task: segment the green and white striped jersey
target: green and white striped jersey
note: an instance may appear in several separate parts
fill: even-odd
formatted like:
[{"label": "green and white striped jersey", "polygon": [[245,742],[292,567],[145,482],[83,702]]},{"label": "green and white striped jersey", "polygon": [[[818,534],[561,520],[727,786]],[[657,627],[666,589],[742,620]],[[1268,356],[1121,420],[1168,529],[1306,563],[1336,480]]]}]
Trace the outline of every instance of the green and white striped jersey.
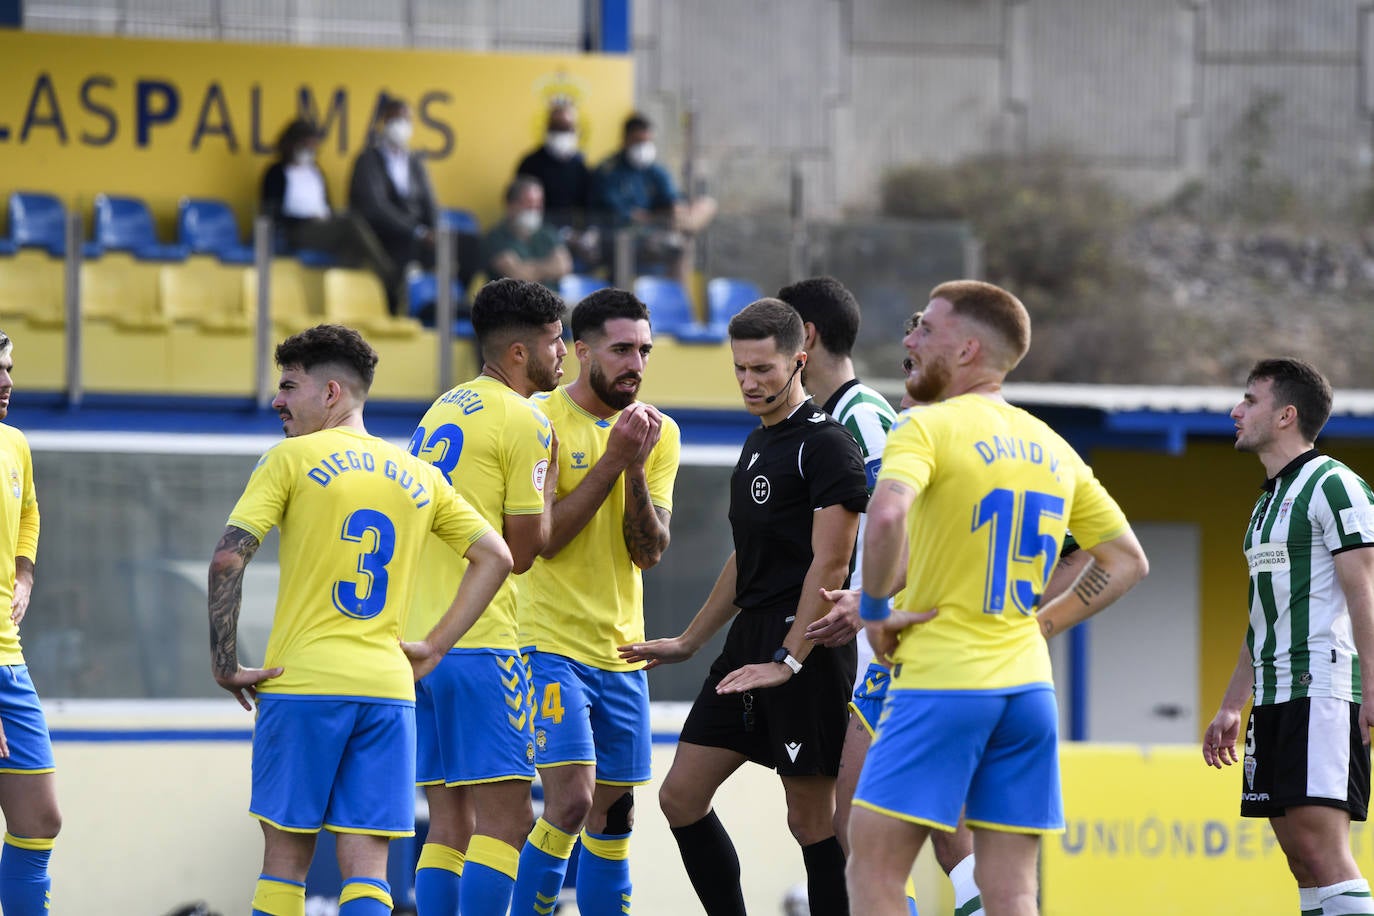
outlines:
[{"label": "green and white striped jersey", "polygon": [[1252,513],[1243,544],[1250,572],[1248,644],[1255,667],[1254,703],[1268,705],[1311,696],[1334,697],[1357,703],[1361,697],[1359,667],[1346,600],[1335,570],[1335,553],[1374,545],[1374,494],[1367,483],[1342,463],[1313,451],[1301,455],[1268,482]]},{"label": "green and white striped jersey", "polygon": [[[876,483],[888,432],[896,420],[897,414],[887,400],[878,392],[854,379],[840,386],[822,408],[846,429],[857,442],[863,455],[867,487],[870,495]],[[851,587],[861,588],[863,526],[864,520],[861,516],[858,539],[855,547]]]}]

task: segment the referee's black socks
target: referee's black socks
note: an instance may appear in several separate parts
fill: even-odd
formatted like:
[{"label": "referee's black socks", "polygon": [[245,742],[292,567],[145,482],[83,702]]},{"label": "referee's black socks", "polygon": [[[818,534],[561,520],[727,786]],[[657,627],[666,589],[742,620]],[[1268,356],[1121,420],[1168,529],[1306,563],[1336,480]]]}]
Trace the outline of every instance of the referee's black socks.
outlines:
[{"label": "referee's black socks", "polygon": [[[746,912],[740,882],[740,864],[734,845],[715,812],[711,810],[704,818],[690,825],[671,829],[690,880],[707,916],[745,916]],[[840,863],[840,877],[842,890],[844,861],[841,852]],[[812,872],[809,857],[806,870]]]},{"label": "referee's black socks", "polygon": [[809,907],[812,916],[849,916],[849,905],[845,875],[845,854],[835,835],[819,842],[801,848],[808,879],[807,886]]}]

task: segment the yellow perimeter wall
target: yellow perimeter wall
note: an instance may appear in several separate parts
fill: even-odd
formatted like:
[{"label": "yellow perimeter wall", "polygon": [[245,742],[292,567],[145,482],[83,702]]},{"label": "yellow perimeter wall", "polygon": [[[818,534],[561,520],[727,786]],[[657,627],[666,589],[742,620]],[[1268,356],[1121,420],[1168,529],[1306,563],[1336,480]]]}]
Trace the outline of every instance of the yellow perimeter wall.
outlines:
[{"label": "yellow perimeter wall", "polygon": [[[1237,453],[1229,442],[1190,442],[1181,456],[1097,448],[1089,457],[1095,472],[1119,502],[1133,522],[1173,522],[1197,524],[1200,536],[1199,655],[1200,660],[1198,705],[1200,728],[1210,721],[1230,678],[1246,628],[1248,573],[1240,545],[1243,532],[1265,475],[1255,455]],[[1374,446],[1364,443],[1334,440],[1320,443],[1322,451],[1345,462],[1367,480],[1374,479]]]},{"label": "yellow perimeter wall", "polygon": [[592,164],[618,147],[620,124],[632,106],[633,72],[627,56],[491,54],[414,50],[343,49],[55,35],[0,29],[0,145],[5,165],[0,191],[50,190],[88,213],[93,196],[102,192],[145,197],[170,237],[177,202],[183,195],[227,198],[247,226],[278,132],[299,112],[311,114],[326,131],[319,155],[335,208],[345,207],[351,163],[364,145],[382,94],[407,98],[415,113],[414,147],[425,152],[441,205],[475,210],[485,224],[501,212],[500,196],[522,154],[541,143],[548,102],[564,97],[578,104],[584,153]]}]

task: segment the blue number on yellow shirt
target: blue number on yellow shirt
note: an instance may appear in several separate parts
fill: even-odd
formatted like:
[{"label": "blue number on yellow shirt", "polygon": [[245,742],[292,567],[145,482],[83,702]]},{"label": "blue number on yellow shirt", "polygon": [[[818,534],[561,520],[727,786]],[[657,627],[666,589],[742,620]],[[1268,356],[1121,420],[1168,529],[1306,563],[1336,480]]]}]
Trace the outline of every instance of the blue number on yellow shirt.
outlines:
[{"label": "blue number on yellow shirt", "polygon": [[[1014,604],[1023,615],[1034,613],[1053,567],[1059,546],[1054,536],[1041,531],[1041,517],[1063,518],[1064,501],[1061,497],[1038,491],[1016,492],[1002,487],[989,492],[975,507],[972,530],[976,532],[985,525],[989,527],[988,566],[986,576],[984,612],[994,614],[1004,613],[1009,590]],[[1011,582],[1011,562],[1032,563],[1043,557],[1043,573],[1038,584],[1020,577]]]},{"label": "blue number on yellow shirt", "polygon": [[[422,427],[418,427],[408,443],[408,452],[427,461],[440,470],[448,482],[452,484],[451,473],[456,468],[463,448],[464,436],[462,428],[452,423],[447,423],[438,427],[426,438],[426,430]],[[435,457],[432,452],[441,444],[443,448],[442,453]],[[429,456],[421,455],[422,451],[430,452]]]},{"label": "blue number on yellow shirt", "polygon": [[380,613],[385,606],[388,583],[387,565],[392,558],[395,548],[396,536],[394,524],[387,516],[377,510],[359,509],[350,514],[343,525],[341,540],[366,544],[370,534],[370,549],[366,549],[359,555],[358,566],[360,581],[337,580],[332,593],[334,604],[344,615],[359,619],[369,619]]}]

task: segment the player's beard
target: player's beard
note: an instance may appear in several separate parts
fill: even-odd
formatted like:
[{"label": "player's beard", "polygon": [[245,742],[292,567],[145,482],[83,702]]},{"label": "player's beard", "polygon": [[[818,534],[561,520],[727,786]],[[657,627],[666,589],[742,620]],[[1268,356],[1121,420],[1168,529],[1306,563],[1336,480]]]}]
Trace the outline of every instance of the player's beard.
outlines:
[{"label": "player's beard", "polygon": [[638,391],[629,392],[620,390],[614,387],[615,383],[625,379],[639,379],[635,373],[626,373],[618,378],[613,382],[608,380],[606,375],[598,363],[592,362],[589,367],[588,380],[593,392],[608,406],[615,410],[622,410],[634,402]]},{"label": "player's beard", "polygon": [[551,391],[558,386],[557,361],[551,361],[546,364],[532,359],[528,366],[527,375],[528,380],[533,387],[535,391]]},{"label": "player's beard", "polygon": [[942,357],[935,357],[921,362],[914,378],[909,375],[905,383],[906,392],[918,403],[931,403],[939,400],[949,384],[952,375],[947,361]]}]

